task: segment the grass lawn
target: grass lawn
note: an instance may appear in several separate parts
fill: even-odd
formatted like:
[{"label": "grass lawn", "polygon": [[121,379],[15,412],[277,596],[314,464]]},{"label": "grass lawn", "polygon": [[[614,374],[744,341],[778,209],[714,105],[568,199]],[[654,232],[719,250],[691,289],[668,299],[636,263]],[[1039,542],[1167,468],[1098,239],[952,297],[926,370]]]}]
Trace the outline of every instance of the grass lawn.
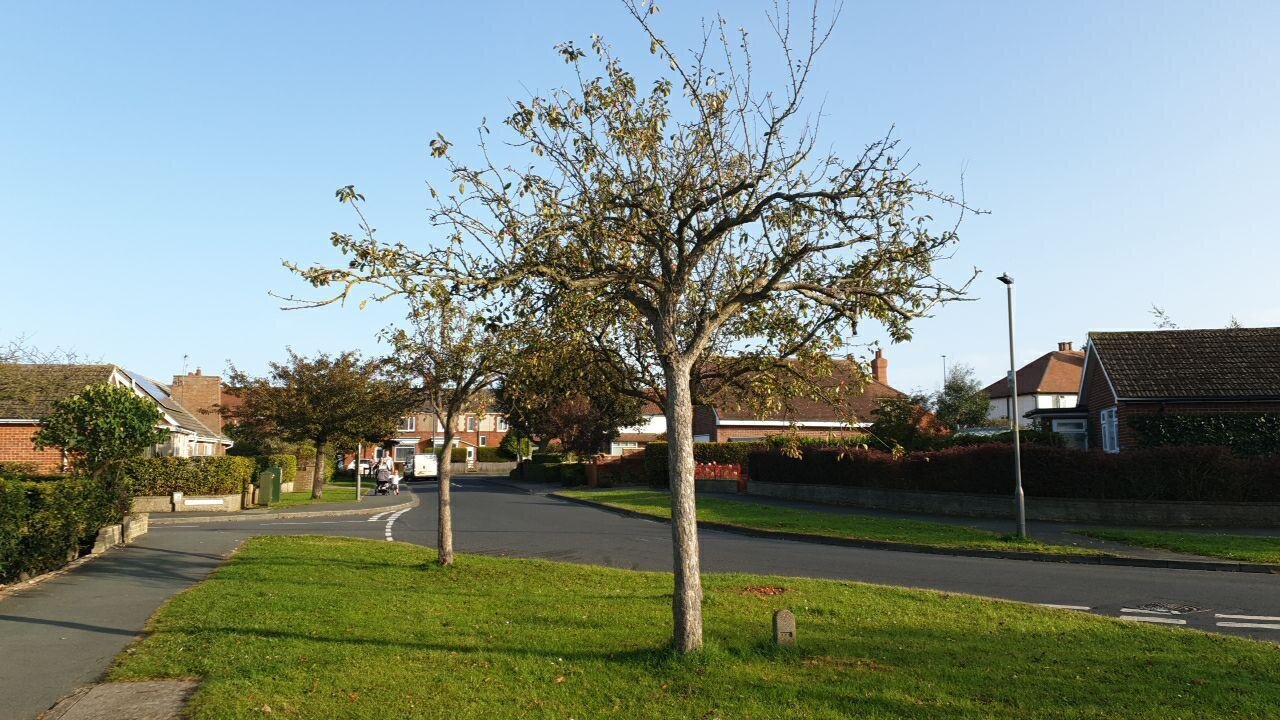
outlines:
[{"label": "grass lawn", "polygon": [[[1101,553],[1092,549],[1022,540],[975,528],[935,522],[792,509],[747,501],[716,498],[698,498],[698,520],[723,523],[747,528],[804,533],[854,539],[907,543],[949,548],[1032,551],[1049,553],[1097,555]],[[670,498],[668,493],[649,490],[592,490],[588,491],[559,491],[563,495],[590,500],[616,507],[670,519]]]},{"label": "grass lawn", "polygon": [[1146,547],[1164,549],[1192,554],[1258,563],[1280,563],[1280,537],[1253,536],[1190,532],[1133,530],[1098,530],[1094,531],[1081,531],[1081,535]]},{"label": "grass lawn", "polygon": [[[322,497],[318,500],[312,500],[310,491],[282,493],[280,501],[276,503],[272,503],[272,507],[285,507],[303,505],[315,503],[356,502],[355,479],[351,478],[338,477],[324,482]],[[371,486],[366,482],[363,489],[367,490]]]},{"label": "grass lawn", "polygon": [[[150,622],[148,635],[119,656],[109,673],[111,680],[198,677],[204,681],[192,702],[192,717],[199,718],[539,718],[1150,718],[1155,720],[1272,717],[1280,706],[1280,645],[970,597],[832,581],[729,574],[706,575],[705,626],[709,649],[691,658],[678,658],[665,649],[670,630],[670,575],[532,560],[460,555],[455,568],[439,568],[430,549],[400,543],[321,537],[262,537],[251,540],[209,580],[171,600]],[[778,650],[769,643],[771,612],[785,606],[797,613],[799,647]]]}]

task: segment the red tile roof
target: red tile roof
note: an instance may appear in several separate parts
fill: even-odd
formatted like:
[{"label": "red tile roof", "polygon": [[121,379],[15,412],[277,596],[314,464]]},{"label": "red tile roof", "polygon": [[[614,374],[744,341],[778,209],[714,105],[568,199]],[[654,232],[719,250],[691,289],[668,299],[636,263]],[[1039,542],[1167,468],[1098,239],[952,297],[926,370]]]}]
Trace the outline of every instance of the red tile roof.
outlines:
[{"label": "red tile roof", "polygon": [[[1079,391],[1085,356],[1083,351],[1068,350],[1049,352],[1019,369],[1017,373],[1018,391],[1020,395],[1037,393],[1058,394],[1075,394]],[[1009,397],[1009,388],[1007,379],[1003,378],[988,386],[985,390],[989,397],[995,398]]]}]

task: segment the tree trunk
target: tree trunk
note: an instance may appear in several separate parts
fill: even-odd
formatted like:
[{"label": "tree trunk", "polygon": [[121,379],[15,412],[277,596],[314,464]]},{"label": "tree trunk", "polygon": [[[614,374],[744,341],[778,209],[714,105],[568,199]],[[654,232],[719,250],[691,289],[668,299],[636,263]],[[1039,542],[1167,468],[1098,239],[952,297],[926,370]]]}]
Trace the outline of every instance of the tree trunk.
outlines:
[{"label": "tree trunk", "polygon": [[451,470],[452,442],[454,434],[452,423],[453,418],[449,417],[444,423],[443,440],[443,449],[437,468],[439,488],[438,493],[438,564],[449,565],[453,564],[454,556],[451,519]]},{"label": "tree trunk", "polygon": [[313,472],[312,499],[320,499],[322,496],[323,474],[324,459],[323,454],[324,443],[318,440],[315,444],[315,454]]},{"label": "tree trunk", "polygon": [[703,594],[700,576],[700,558],[697,529],[694,478],[693,433],[693,412],[690,385],[690,365],[688,361],[670,362],[663,360],[667,395],[666,417],[668,426],[668,463],[672,516],[674,588],[673,597],[673,645],[679,652],[699,651],[703,644],[701,607]]}]

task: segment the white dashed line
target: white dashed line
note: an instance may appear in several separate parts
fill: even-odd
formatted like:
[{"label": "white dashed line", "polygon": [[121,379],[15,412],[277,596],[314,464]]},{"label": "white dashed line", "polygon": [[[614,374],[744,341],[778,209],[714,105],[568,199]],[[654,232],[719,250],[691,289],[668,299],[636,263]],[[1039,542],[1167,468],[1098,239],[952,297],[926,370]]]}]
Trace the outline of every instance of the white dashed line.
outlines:
[{"label": "white dashed line", "polygon": [[1131,608],[1121,608],[1121,613],[1140,613],[1156,615],[1178,615],[1182,613],[1172,610],[1154,610]]},{"label": "white dashed line", "polygon": [[368,518],[367,521],[371,522],[375,522],[387,515],[391,511],[385,511]]},{"label": "white dashed line", "polygon": [[1217,626],[1221,627],[1244,628],[1266,629],[1273,630],[1280,630],[1280,624],[1251,623],[1243,622],[1217,622]]},{"label": "white dashed line", "polygon": [[1280,622],[1280,616],[1260,616],[1252,615],[1230,614],[1215,614],[1215,618],[1233,620],[1259,621],[1266,622]]},{"label": "white dashed line", "polygon": [[1138,622],[1158,623],[1162,624],[1181,625],[1185,625],[1187,620],[1173,618],[1153,616],[1121,616],[1120,619]]},{"label": "white dashed line", "polygon": [[384,536],[387,541],[393,541],[392,530],[393,525],[397,519],[411,508],[406,508],[390,515],[387,519],[384,531]]},{"label": "white dashed line", "polygon": [[1039,603],[1040,606],[1049,608],[1066,610],[1087,611],[1091,610],[1093,608],[1086,606],[1045,603]]}]

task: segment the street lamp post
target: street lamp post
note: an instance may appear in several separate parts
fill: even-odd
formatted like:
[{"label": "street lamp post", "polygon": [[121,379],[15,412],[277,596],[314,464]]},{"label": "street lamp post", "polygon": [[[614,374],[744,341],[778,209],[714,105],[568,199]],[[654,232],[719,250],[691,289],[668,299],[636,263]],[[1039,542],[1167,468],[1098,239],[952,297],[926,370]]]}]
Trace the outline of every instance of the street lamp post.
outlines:
[{"label": "street lamp post", "polygon": [[941,357],[942,361],[943,381],[943,388],[945,392],[945,390],[947,379],[947,362],[946,364],[947,355],[942,353]]},{"label": "street lamp post", "polygon": [[1019,538],[1027,539],[1025,511],[1025,500],[1022,482],[1020,456],[1020,424],[1017,416],[1018,398],[1014,344],[1013,287],[1015,280],[1006,273],[996,278],[1006,285],[1007,293],[1009,352],[1009,377],[1011,410],[1010,416],[1013,433],[1015,492],[1018,530]]}]

